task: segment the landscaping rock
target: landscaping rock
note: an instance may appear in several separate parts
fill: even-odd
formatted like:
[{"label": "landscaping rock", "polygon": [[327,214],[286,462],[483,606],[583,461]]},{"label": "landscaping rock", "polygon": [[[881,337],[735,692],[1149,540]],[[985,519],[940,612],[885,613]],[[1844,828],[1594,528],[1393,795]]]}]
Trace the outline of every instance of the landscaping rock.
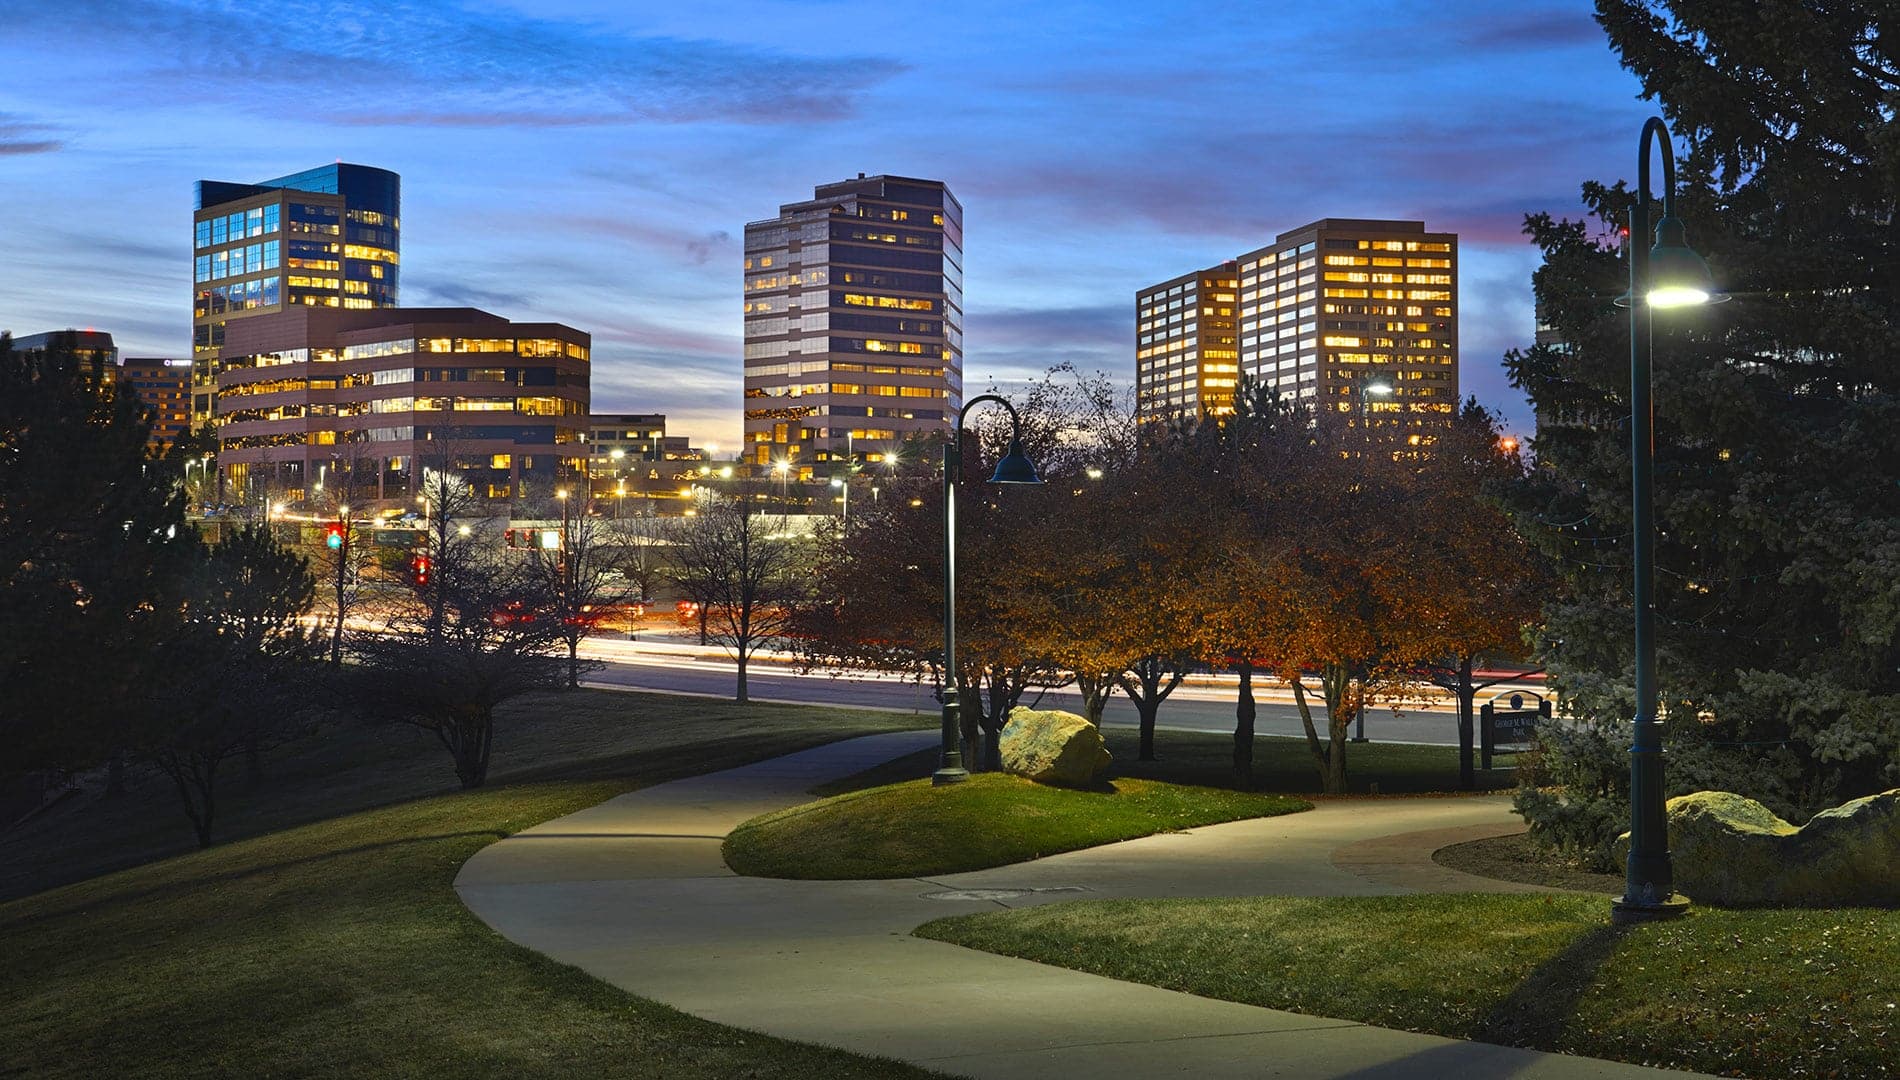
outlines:
[{"label": "landscaping rock", "polygon": [[1013,709],[1000,736],[1000,753],[1003,770],[1043,783],[1071,787],[1086,787],[1098,778],[1112,761],[1099,730],[1084,717],[1060,710],[1039,711],[1020,706]]},{"label": "landscaping rock", "polygon": [[[1900,903],[1900,788],[1819,812],[1803,827],[1792,826],[1755,801],[1728,792],[1701,792],[1672,799],[1667,802],[1668,829],[1677,889],[1695,901],[1728,906],[1827,906],[1892,905]],[[1618,840],[1618,855],[1627,854],[1628,833]]]}]

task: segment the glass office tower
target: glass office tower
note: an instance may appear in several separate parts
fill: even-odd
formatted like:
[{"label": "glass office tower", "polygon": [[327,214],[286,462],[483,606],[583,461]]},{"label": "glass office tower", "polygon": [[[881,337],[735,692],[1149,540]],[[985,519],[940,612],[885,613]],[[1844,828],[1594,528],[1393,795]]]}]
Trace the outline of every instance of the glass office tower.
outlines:
[{"label": "glass office tower", "polygon": [[745,459],[759,465],[785,461],[801,475],[809,475],[811,462],[843,461],[849,453],[876,462],[909,435],[946,432],[962,400],[962,207],[941,181],[861,174],[857,179],[819,186],[811,200],[784,205],[778,217],[745,226],[744,311]]},{"label": "glass office tower", "polygon": [[232,321],[299,305],[351,309],[388,308],[398,304],[400,179],[393,171],[339,162],[254,184],[202,180],[197,183],[194,223],[192,424],[196,426],[214,419],[217,378],[227,325]]}]

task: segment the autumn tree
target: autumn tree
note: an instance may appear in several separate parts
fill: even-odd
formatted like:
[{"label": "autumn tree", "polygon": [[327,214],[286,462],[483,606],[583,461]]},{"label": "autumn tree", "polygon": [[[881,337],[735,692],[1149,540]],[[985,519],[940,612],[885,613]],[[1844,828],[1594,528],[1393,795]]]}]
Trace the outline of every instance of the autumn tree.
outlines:
[{"label": "autumn tree", "polygon": [[1490,686],[1530,673],[1523,664],[1511,674],[1485,679],[1477,674],[1479,662],[1486,658],[1508,665],[1524,651],[1525,631],[1538,621],[1542,604],[1556,584],[1496,500],[1500,492],[1523,477],[1523,460],[1498,429],[1496,418],[1474,400],[1467,402],[1418,469],[1413,508],[1420,531],[1407,556],[1418,578],[1433,584],[1411,616],[1425,623],[1440,652],[1420,670],[1425,680],[1451,693],[1457,702],[1461,789],[1474,788],[1475,695]]}]

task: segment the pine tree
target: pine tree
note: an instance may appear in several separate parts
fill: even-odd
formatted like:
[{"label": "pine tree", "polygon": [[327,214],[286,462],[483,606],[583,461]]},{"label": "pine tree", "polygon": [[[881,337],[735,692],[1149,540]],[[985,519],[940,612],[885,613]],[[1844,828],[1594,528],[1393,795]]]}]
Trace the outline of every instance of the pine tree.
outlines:
[{"label": "pine tree", "polygon": [[[1657,606],[1671,794],[1712,787],[1744,792],[1791,816],[1900,782],[1900,362],[1900,219],[1895,216],[1900,144],[1892,103],[1900,67],[1881,44],[1900,13],[1876,4],[1599,0],[1598,19],[1684,144],[1677,212],[1733,302],[1655,319]],[[1527,218],[1526,231],[1545,256],[1535,282],[1541,313],[1563,342],[1511,353],[1505,364],[1538,409],[1537,468],[1514,500],[1519,527],[1563,567],[1572,598],[1548,607],[1543,651],[1574,712],[1602,729],[1575,739],[1602,759],[1631,714],[1628,315],[1611,303],[1628,285],[1617,230],[1634,198],[1621,183],[1583,186],[1592,221]],[[1532,801],[1533,818],[1592,832],[1620,819],[1622,762],[1558,762],[1573,786],[1569,805]],[[1571,836],[1583,848],[1604,838]]]}]

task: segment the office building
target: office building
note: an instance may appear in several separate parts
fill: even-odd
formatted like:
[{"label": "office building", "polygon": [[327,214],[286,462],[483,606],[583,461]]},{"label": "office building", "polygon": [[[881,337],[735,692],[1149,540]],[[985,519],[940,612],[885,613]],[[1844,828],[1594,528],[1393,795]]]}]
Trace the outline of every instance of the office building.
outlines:
[{"label": "office building", "polygon": [[12,344],[19,353],[43,353],[51,351],[73,356],[96,385],[111,388],[117,393],[130,393],[150,410],[152,426],[147,449],[155,455],[162,454],[179,436],[189,430],[188,397],[190,362],[152,358],[122,358],[110,332],[67,329],[19,337]]},{"label": "office building", "polygon": [[150,445],[154,453],[162,453],[180,437],[190,431],[190,394],[191,360],[126,356],[119,366],[117,380],[122,393],[129,388],[151,412],[152,425]]},{"label": "office building", "polygon": [[229,323],[216,384],[220,465],[230,489],[245,498],[313,499],[325,484],[331,499],[345,489],[354,504],[411,498],[419,488],[419,467],[453,468],[487,498],[539,497],[585,475],[584,435],[588,427],[590,335],[557,323],[518,323],[471,308],[356,310],[302,305]]},{"label": "office building", "polygon": [[235,322],[297,306],[362,309],[395,307],[399,300],[400,178],[394,172],[360,165],[337,163],[253,184],[201,180],[197,183],[194,223],[192,424],[211,422],[217,378],[228,327]]},{"label": "office building", "polygon": [[782,205],[778,217],[746,224],[744,235],[745,460],[757,465],[786,460],[801,474],[810,474],[813,462],[841,462],[848,453],[876,462],[907,436],[947,432],[962,399],[962,224],[960,204],[941,181],[861,174],[857,179],[818,186],[810,200]]},{"label": "office building", "polygon": [[12,338],[12,350],[21,354],[52,352],[72,356],[80,366],[99,386],[116,385],[119,351],[110,333],[93,330],[79,330],[69,328]]},{"label": "office building", "polygon": [[597,414],[590,415],[588,422],[588,455],[590,476],[610,475],[623,466],[672,460],[701,460],[705,455],[690,446],[686,435],[667,435],[665,414]]},{"label": "office building", "polygon": [[[1422,221],[1325,219],[1279,234],[1273,243],[1235,259],[1238,295],[1235,317],[1239,371],[1324,414],[1335,414],[1349,426],[1385,433],[1413,446],[1429,446],[1456,410],[1458,399],[1457,354],[1458,328],[1457,235],[1426,231]],[[1186,368],[1156,363],[1164,354],[1137,359],[1155,373],[1169,373],[1159,397],[1142,400],[1143,416],[1158,417],[1191,405],[1205,409],[1208,405],[1188,398]],[[1138,301],[1138,327],[1146,323],[1144,350],[1171,340],[1160,335],[1155,304]],[[1186,284],[1191,275],[1169,282],[1168,333],[1174,335],[1173,287]],[[1207,303],[1205,278],[1199,278],[1200,311],[1222,306]],[[1215,362],[1201,352],[1202,385]],[[1160,286],[1140,294],[1153,299]]]},{"label": "office building", "polygon": [[1143,290],[1137,293],[1137,398],[1141,414],[1158,417],[1186,413],[1221,415],[1231,412],[1238,371],[1236,321],[1237,299],[1236,262],[1186,274]]}]

